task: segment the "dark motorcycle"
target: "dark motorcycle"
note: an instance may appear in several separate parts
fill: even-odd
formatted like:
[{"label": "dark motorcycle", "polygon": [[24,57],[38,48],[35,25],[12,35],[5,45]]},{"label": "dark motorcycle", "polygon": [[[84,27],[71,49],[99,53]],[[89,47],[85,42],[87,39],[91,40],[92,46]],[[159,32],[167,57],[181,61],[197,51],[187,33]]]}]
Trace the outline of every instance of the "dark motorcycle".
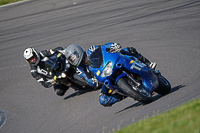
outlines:
[{"label": "dark motorcycle", "polygon": [[84,79],[82,79],[77,75],[76,70],[76,69],[71,66],[70,65],[66,60],[65,55],[61,53],[57,53],[45,59],[44,58],[45,66],[49,74],[48,75],[53,79],[55,84],[62,84],[72,88],[75,90],[93,89],[95,89],[95,88],[87,84]]}]

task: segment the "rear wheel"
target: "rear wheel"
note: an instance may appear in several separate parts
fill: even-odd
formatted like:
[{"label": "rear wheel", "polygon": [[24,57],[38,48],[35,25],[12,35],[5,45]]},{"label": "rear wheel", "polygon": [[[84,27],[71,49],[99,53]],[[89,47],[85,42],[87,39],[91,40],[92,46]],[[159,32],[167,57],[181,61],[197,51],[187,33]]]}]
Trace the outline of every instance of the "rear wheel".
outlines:
[{"label": "rear wheel", "polygon": [[171,86],[168,80],[162,76],[160,75],[158,78],[159,82],[159,86],[158,87],[155,91],[157,93],[161,95],[165,95],[169,93],[171,89]]},{"label": "rear wheel", "polygon": [[117,82],[117,86],[127,95],[135,99],[136,100],[146,104],[152,102],[153,100],[152,96],[141,86],[139,87],[141,88],[136,88],[136,87],[132,81],[128,78],[127,77],[124,77],[120,78]]}]

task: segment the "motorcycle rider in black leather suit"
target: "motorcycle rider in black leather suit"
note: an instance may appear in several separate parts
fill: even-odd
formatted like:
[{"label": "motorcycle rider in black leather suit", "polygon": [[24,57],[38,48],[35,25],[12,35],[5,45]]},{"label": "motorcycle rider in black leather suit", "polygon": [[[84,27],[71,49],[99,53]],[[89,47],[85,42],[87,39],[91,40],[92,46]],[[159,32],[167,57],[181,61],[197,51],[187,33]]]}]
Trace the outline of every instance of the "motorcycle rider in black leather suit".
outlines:
[{"label": "motorcycle rider in black leather suit", "polygon": [[35,78],[37,82],[42,83],[40,84],[46,88],[50,88],[49,87],[53,86],[56,94],[59,96],[63,96],[65,93],[69,88],[68,86],[62,85],[54,84],[54,80],[51,77],[49,73],[45,67],[45,65],[44,61],[50,56],[58,52],[64,52],[64,48],[60,47],[58,47],[52,50],[44,50],[39,53],[37,52],[35,48],[30,47],[26,49],[25,49],[24,53],[24,57],[26,61],[30,64],[31,71],[31,75]]}]

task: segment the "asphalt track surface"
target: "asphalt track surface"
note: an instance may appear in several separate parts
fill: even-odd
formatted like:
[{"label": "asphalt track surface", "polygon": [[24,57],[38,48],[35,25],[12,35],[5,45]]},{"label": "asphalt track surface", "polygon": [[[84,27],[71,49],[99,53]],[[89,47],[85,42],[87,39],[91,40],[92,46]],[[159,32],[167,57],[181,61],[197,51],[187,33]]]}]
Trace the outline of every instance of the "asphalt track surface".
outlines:
[{"label": "asphalt track surface", "polygon": [[[33,0],[26,2],[0,8],[0,90],[0,110],[1,114],[0,121],[0,132],[5,133],[101,133],[119,129],[127,125],[178,106],[192,99],[200,98],[200,63],[199,59],[200,55],[200,0],[183,0],[179,1],[175,0],[103,0],[99,1],[89,0]],[[132,46],[151,60],[157,62],[157,67],[167,79],[171,82],[172,90],[168,95],[162,97],[155,93],[154,100],[151,104],[143,105],[129,98],[115,104],[111,107],[104,107],[99,104],[98,99],[100,90],[90,91],[75,91],[71,89],[62,97],[56,96],[52,88],[46,89],[36,82],[31,76],[29,67],[23,58],[23,53],[24,49],[30,46],[34,47],[39,51],[60,46],[66,47],[70,44],[76,43],[81,45],[85,50],[94,44],[102,44],[111,41],[121,43],[123,47]]]}]

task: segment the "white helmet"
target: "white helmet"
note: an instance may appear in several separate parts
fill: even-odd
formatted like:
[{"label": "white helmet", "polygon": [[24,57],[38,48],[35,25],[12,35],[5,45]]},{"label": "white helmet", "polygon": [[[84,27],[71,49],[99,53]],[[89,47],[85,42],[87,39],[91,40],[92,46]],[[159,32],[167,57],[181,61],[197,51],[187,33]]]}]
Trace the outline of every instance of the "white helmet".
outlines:
[{"label": "white helmet", "polygon": [[39,63],[40,59],[40,55],[39,54],[34,48],[30,47],[26,49],[25,49],[24,53],[24,57],[28,63],[33,64],[31,65],[35,66]]}]

